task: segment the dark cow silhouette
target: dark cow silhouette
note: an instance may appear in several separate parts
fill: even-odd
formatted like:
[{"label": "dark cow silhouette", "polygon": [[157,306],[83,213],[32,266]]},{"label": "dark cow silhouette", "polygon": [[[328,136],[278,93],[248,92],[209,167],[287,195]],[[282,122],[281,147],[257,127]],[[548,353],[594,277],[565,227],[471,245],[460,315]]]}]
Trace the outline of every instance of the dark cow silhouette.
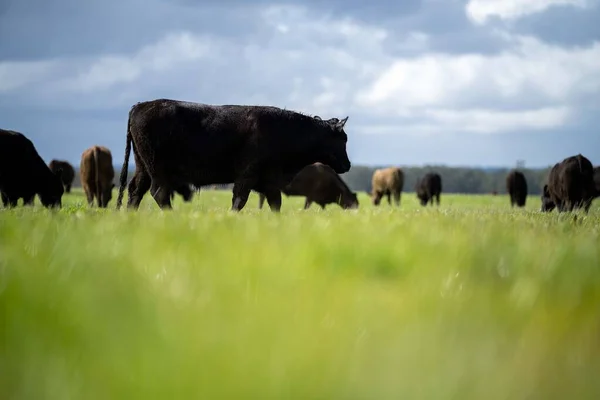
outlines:
[{"label": "dark cow silhouette", "polygon": [[[303,168],[282,191],[287,196],[305,196],[306,198],[304,209],[308,209],[314,201],[324,209],[327,204],[334,203],[345,209],[358,208],[359,204],[356,193],[352,192],[346,184],[332,168],[327,165],[317,162]],[[264,194],[259,193],[259,208],[262,208],[266,197]]]},{"label": "dark cow silhouette", "polygon": [[191,184],[197,187],[213,184],[233,183],[232,210],[239,211],[245,206],[251,189],[265,194],[272,211],[279,211],[281,204],[281,191],[304,166],[317,162],[322,162],[332,167],[336,173],[345,173],[352,167],[346,152],[347,135],[344,130],[348,117],[341,120],[334,118],[327,120],[269,106],[211,105],[164,99],[136,103],[130,110],[128,122],[125,158],[121,175],[117,209],[121,205],[127,174],[127,165],[132,146],[136,163],[136,174],[129,184],[128,207],[137,208],[148,189],[161,209],[171,209],[171,192],[182,185]]},{"label": "dark cow silhouette", "polygon": [[440,205],[440,197],[442,190],[442,182],[441,177],[438,173],[432,172],[424,174],[423,178],[417,180],[417,183],[415,187],[416,193],[421,205],[426,206],[430,201],[433,207],[434,201],[434,197],[438,206]]},{"label": "dark cow silhouette", "polygon": [[64,186],[65,193],[70,193],[73,181],[75,176],[75,172],[73,167],[68,161],[62,160],[53,159],[48,165],[51,171],[58,174],[58,171],[61,171],[60,175]]},{"label": "dark cow silhouette", "polygon": [[598,166],[594,168],[594,180],[596,192],[595,193],[595,197],[600,197],[600,166]]},{"label": "dark cow silhouette", "polygon": [[401,168],[395,167],[388,167],[390,168],[379,169],[375,170],[372,176],[372,180],[371,185],[372,187],[370,195],[372,202],[375,206],[379,205],[382,198],[385,194],[390,205],[392,204],[391,198],[393,195],[394,203],[399,207],[401,200],[401,194],[404,184],[404,174]]},{"label": "dark cow silhouette", "polygon": [[95,197],[98,207],[105,209],[112,198],[112,190],[115,186],[113,182],[114,176],[114,171],[112,159],[112,155],[109,149],[103,146],[94,145],[83,152],[81,157],[80,166],[80,173],[81,183],[87,198],[88,204],[92,206]]},{"label": "dark cow silhouette", "polygon": [[585,157],[580,154],[577,155],[569,157],[554,165],[549,173],[547,184],[543,187],[541,211],[549,212],[556,208],[561,212],[583,208],[587,214],[595,194],[594,176],[594,169],[590,161]]},{"label": "dark cow silhouette", "polygon": [[525,207],[528,192],[528,188],[526,179],[523,173],[517,170],[511,170],[508,174],[506,178],[506,185],[508,194],[509,194],[511,206],[514,207],[515,205],[519,207]]},{"label": "dark cow silhouette", "polygon": [[59,169],[56,174],[51,171],[39,154],[30,139],[18,131],[0,129],[0,196],[5,207],[15,207],[19,199],[23,199],[24,205],[32,205],[36,194],[38,195],[43,206],[48,208],[61,207],[64,190],[61,180]]}]

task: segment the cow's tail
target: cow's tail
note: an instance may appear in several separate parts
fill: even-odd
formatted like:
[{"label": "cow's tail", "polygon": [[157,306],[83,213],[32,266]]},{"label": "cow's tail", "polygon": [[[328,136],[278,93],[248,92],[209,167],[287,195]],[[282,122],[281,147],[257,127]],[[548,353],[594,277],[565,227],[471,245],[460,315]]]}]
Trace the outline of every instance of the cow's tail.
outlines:
[{"label": "cow's tail", "polygon": [[98,204],[99,207],[102,207],[103,203],[103,200],[101,196],[102,195],[102,191],[100,185],[99,166],[99,162],[98,158],[99,156],[98,147],[94,146],[93,150],[94,166],[94,172],[95,190],[95,194]]},{"label": "cow's tail", "polygon": [[133,106],[129,114],[127,127],[126,144],[124,160],[120,175],[120,184],[119,191],[116,208],[120,209],[122,202],[124,191],[126,184],[128,172],[128,167],[129,159],[131,151],[132,144],[131,125],[131,119],[133,110]]}]

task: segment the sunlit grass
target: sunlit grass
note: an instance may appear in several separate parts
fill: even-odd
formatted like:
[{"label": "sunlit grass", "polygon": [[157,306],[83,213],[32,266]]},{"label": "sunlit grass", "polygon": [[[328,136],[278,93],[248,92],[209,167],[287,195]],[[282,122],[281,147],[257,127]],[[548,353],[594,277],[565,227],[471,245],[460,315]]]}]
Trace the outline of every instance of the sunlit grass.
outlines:
[{"label": "sunlit grass", "polygon": [[442,195],[442,207],[420,207],[413,193],[403,194],[401,207],[371,206],[365,194],[358,194],[362,206],[356,211],[344,211],[332,204],[324,212],[316,205],[304,212],[302,198],[284,198],[281,215],[258,209],[255,193],[240,214],[231,213],[231,192],[203,191],[188,205],[177,196],[173,212],[162,212],[148,195],[138,212],[115,212],[116,190],[108,210],[89,209],[79,190],[65,198],[63,210],[55,213],[39,207],[0,211],[0,399],[215,399],[236,398],[273,399],[595,399],[600,397],[600,218],[600,201],[595,203],[589,215],[541,214],[538,197],[529,197],[526,209],[511,209],[506,196]]}]

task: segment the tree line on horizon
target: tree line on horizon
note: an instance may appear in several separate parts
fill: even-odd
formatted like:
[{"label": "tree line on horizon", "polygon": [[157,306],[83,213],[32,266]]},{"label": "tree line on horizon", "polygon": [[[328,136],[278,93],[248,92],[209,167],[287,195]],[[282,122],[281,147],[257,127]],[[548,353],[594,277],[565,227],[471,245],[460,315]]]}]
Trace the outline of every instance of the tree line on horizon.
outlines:
[{"label": "tree line on horizon", "polygon": [[[404,185],[403,192],[413,192],[417,180],[428,172],[434,171],[440,174],[442,178],[443,193],[480,194],[489,194],[493,192],[500,194],[506,194],[506,176],[512,168],[496,169],[490,169],[474,167],[451,167],[441,165],[437,166],[433,165],[420,167],[398,165],[404,172]],[[371,190],[371,178],[375,170],[387,166],[365,166],[357,165],[352,167],[350,171],[339,176],[347,183],[351,190],[363,193]],[[517,168],[525,174],[528,185],[528,194],[533,195],[540,195],[543,187],[546,182],[550,167],[547,168]],[[114,165],[115,173],[114,183],[118,188],[121,165]],[[79,166],[74,166],[76,172],[73,187],[81,187],[79,176]],[[128,182],[134,174],[135,167],[129,167],[128,172]],[[220,189],[230,189],[233,185],[215,185]]]}]

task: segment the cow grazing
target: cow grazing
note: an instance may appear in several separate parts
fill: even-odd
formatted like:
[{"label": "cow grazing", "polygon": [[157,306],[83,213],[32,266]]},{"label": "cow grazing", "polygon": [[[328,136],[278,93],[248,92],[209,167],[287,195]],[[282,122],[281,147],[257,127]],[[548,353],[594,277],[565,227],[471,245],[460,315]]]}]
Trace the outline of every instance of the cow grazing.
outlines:
[{"label": "cow grazing", "polygon": [[31,140],[21,133],[16,131],[0,129],[0,190],[2,202],[5,207],[15,207],[19,199],[23,199],[24,205],[32,205],[36,194],[38,195],[43,206],[50,208],[60,208],[62,204],[62,196],[64,191],[59,170],[53,173],[46,164],[37,151]]},{"label": "cow grazing", "polygon": [[106,208],[112,197],[112,190],[115,186],[113,182],[114,176],[114,170],[112,160],[112,155],[109,149],[103,146],[99,146],[95,145],[85,150],[82,154],[80,164],[80,173],[81,183],[87,198],[88,204],[92,206],[95,197],[99,208]]},{"label": "cow grazing", "polygon": [[528,192],[528,188],[526,179],[523,173],[517,170],[513,170],[509,172],[506,178],[506,182],[507,192],[509,193],[511,206],[512,208],[516,205],[519,207],[525,207]]},{"label": "cow grazing", "polygon": [[[317,162],[303,168],[282,191],[287,196],[305,196],[306,198],[304,209],[308,209],[314,201],[324,209],[327,204],[335,203],[346,209],[358,208],[359,204],[356,193],[352,192],[346,184],[332,168],[327,165]],[[265,200],[265,195],[259,192],[259,208],[262,208]]]},{"label": "cow grazing", "polygon": [[387,198],[389,205],[392,205],[391,197],[393,197],[395,205],[399,207],[401,200],[401,194],[404,184],[404,174],[401,168],[395,167],[388,167],[390,168],[378,169],[373,173],[371,186],[372,188],[370,195],[373,205],[378,206],[384,194]]},{"label": "cow grazing", "polygon": [[68,162],[63,160],[59,160],[53,159],[48,165],[51,171],[58,174],[58,171],[61,171],[61,177],[64,187],[65,193],[70,193],[72,184],[75,176],[75,172],[73,166]]},{"label": "cow grazing", "polygon": [[423,176],[423,178],[418,180],[415,188],[417,196],[422,206],[426,206],[430,201],[432,206],[434,205],[434,197],[438,206],[440,205],[440,197],[442,190],[442,182],[441,177],[438,173],[430,172]]},{"label": "cow grazing", "polygon": [[541,211],[549,212],[556,208],[559,212],[570,211],[581,208],[588,212],[592,201],[596,192],[593,175],[594,169],[590,161],[585,157],[580,154],[566,158],[559,163],[555,164],[549,172],[547,184],[543,187]]},{"label": "cow grazing", "polygon": [[136,164],[136,174],[129,184],[128,207],[137,209],[145,193],[149,190],[161,209],[171,209],[171,192],[182,185],[191,184],[197,187],[213,184],[233,184],[232,210],[239,211],[245,206],[251,190],[265,194],[272,211],[279,211],[281,206],[281,191],[304,166],[317,162],[322,162],[332,167],[337,174],[347,172],[351,166],[346,150],[347,137],[344,128],[348,118],[323,120],[319,116],[312,117],[291,111],[269,106],[211,105],[164,99],[136,103],[130,110],[128,121],[125,158],[121,174],[117,209],[121,204],[126,182],[128,161],[132,146]]}]

